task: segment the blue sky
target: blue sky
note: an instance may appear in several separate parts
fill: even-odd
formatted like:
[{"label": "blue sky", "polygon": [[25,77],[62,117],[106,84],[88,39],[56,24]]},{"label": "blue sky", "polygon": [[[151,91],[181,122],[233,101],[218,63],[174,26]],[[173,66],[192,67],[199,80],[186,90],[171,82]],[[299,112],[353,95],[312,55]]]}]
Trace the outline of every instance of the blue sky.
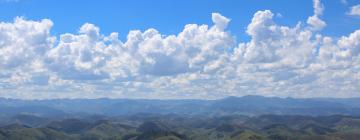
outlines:
[{"label": "blue sky", "polygon": [[99,1],[75,0],[0,0],[0,97],[30,99],[69,98],[114,98],[199,99],[213,99],[234,96],[255,95],[304,98],[313,97],[335,97],[339,98],[360,97],[360,2],[356,0],[218,0],[170,0],[125,0],[119,1],[103,0]]},{"label": "blue sky", "polygon": [[[55,23],[52,30],[53,34],[59,34],[68,32],[72,33],[77,31],[81,25],[88,22],[99,26],[104,34],[108,34],[112,32],[119,32],[123,41],[129,31],[136,29],[145,30],[149,28],[155,28],[164,34],[176,34],[183,30],[184,25],[191,23],[204,24],[211,24],[211,12],[218,12],[232,20],[229,29],[240,41],[249,39],[245,32],[246,28],[255,12],[259,10],[270,10],[277,14],[283,15],[275,19],[279,24],[294,26],[298,21],[306,22],[307,17],[312,15],[312,0],[250,0],[199,0],[195,1],[191,0],[183,0],[179,1],[175,0],[168,1],[162,0],[99,0],[90,1],[86,0],[24,0],[10,1],[0,3],[0,21],[12,21],[14,17],[21,16],[27,19],[40,20],[38,19],[49,18]],[[322,31],[324,35],[335,36],[347,35],[359,27],[360,19],[348,16],[345,14],[348,10],[349,6],[359,3],[357,0],[348,0],[346,5],[339,0],[328,0],[323,2],[326,6],[323,19],[328,21],[328,26]]]}]

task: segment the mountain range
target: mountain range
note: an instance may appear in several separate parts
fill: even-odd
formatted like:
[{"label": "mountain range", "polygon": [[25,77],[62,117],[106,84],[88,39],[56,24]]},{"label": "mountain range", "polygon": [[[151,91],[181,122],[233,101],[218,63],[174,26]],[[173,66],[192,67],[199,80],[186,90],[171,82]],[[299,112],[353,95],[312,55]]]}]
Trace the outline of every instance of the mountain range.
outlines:
[{"label": "mountain range", "polygon": [[360,98],[338,99],[340,98],[309,98],[305,99],[293,98],[265,97],[261,96],[245,96],[241,97],[229,97],[217,100],[157,100],[135,99],[63,99],[41,100],[25,100],[0,98],[0,117],[7,117],[19,114],[30,114],[42,117],[55,117],[78,116],[96,115],[113,116],[129,115],[142,113],[165,114],[194,115],[219,115],[234,114],[250,116],[255,116],[267,114],[284,115],[307,115],[314,116],[335,115],[339,114],[344,115],[350,115],[355,116],[360,115]]},{"label": "mountain range", "polygon": [[124,140],[313,140],[357,140],[360,136],[360,98],[343,99],[327,98],[310,98],[306,99],[251,96],[242,97],[229,97],[217,100],[156,100],[134,99],[64,99],[42,100],[25,100],[0,98],[0,140]]}]

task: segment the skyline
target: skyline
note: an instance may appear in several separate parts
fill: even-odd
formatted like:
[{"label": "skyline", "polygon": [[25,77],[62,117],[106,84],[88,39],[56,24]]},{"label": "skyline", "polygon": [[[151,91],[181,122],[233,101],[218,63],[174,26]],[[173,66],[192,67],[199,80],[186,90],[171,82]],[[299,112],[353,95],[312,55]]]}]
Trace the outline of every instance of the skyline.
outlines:
[{"label": "skyline", "polygon": [[[214,10],[210,12],[206,10],[191,11],[183,15],[179,19],[175,16],[168,21],[161,16],[155,17],[149,15],[165,11],[139,11],[138,17],[125,20],[124,24],[118,25],[120,19],[114,19],[114,24],[108,23],[112,18],[116,17],[117,13],[107,16],[105,22],[101,16],[105,13],[78,20],[73,20],[78,14],[57,16],[58,9],[50,10],[47,17],[39,17],[38,10],[21,15],[25,10],[21,8],[22,4],[27,6],[40,1],[25,0],[9,1],[0,1],[0,7],[10,7],[10,5],[20,5],[17,9],[5,9],[13,12],[4,13],[1,9],[0,20],[0,97],[28,99],[83,98],[135,98],[158,99],[214,99],[230,96],[254,95],[288,97],[360,97],[360,3],[355,1],[331,1],[309,0],[300,5],[307,11],[295,11],[291,13],[286,12],[289,8],[282,12],[280,5],[268,9],[249,6],[248,13],[252,12],[247,19],[236,16],[236,12],[225,9],[232,3],[227,1],[224,7],[204,8]],[[182,15],[177,12],[169,11],[167,16]],[[110,3],[106,1],[104,5],[98,5],[105,10]],[[244,1],[239,1],[229,10],[235,8]],[[193,17],[186,18],[191,12],[195,13]],[[98,1],[91,4],[88,8],[97,5]],[[338,10],[334,10],[335,6],[343,7]],[[135,19],[133,26],[130,19]],[[336,22],[337,19],[347,19]],[[264,2],[264,6],[270,3]],[[62,23],[58,27],[57,22]],[[91,21],[82,22],[87,19]],[[70,20],[66,20],[68,15]]]}]

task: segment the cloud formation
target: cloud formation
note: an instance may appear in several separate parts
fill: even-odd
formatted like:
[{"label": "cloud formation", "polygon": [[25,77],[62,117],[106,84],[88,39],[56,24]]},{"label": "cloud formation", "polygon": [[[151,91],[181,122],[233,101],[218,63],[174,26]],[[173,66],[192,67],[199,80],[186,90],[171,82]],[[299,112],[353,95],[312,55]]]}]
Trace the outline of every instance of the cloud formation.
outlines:
[{"label": "cloud formation", "polygon": [[310,26],[311,24],[311,29],[317,31],[321,30],[322,29],[326,26],[326,24],[323,20],[319,19],[321,18],[319,17],[323,15],[324,7],[320,0],[313,0],[314,15],[308,18],[307,22]]},{"label": "cloud formation", "polygon": [[0,96],[5,97],[35,99],[44,98],[88,98],[105,97],[116,98],[120,97],[133,98],[214,98],[254,94],[269,96],[318,97],[330,96],[335,97],[348,97],[357,96],[360,89],[360,28],[349,35],[338,38],[333,38],[316,33],[327,24],[318,18],[323,14],[324,7],[319,0],[314,0],[314,15],[307,20],[310,27],[300,23],[292,27],[279,25],[273,20],[274,16],[273,12],[269,10],[258,11],[254,15],[246,30],[251,39],[247,42],[237,42],[235,37],[226,30],[230,19],[218,13],[212,13],[213,25],[206,25],[188,24],[178,35],[164,35],[155,29],[149,29],[145,31],[134,30],[129,32],[125,41],[119,40],[118,33],[114,32],[109,35],[102,34],[100,28],[90,23],[85,23],[76,34],[66,33],[56,37],[50,34],[53,23],[48,19],[34,21],[17,18],[12,23],[0,22]]},{"label": "cloud formation", "polygon": [[350,8],[348,14],[348,15],[355,16],[360,16],[360,4],[356,5],[355,5],[351,7]]}]

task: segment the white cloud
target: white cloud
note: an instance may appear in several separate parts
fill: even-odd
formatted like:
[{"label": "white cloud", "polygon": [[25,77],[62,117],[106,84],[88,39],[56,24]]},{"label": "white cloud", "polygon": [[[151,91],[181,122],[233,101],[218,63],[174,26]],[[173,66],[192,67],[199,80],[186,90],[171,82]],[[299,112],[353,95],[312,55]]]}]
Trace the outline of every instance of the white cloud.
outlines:
[{"label": "white cloud", "polygon": [[[17,18],[12,23],[0,22],[0,80],[1,96],[20,98],[79,98],[83,97],[92,98],[100,97],[155,98],[217,98],[229,95],[235,95],[258,94],[268,96],[312,97],[317,96],[350,97],[355,96],[360,89],[360,28],[349,35],[338,38],[329,37],[316,33],[314,29],[298,24],[292,27],[279,25],[273,20],[274,14],[270,10],[256,11],[245,32],[250,36],[250,41],[237,43],[235,38],[226,29],[230,20],[218,13],[212,13],[213,26],[206,25],[188,24],[179,34],[165,36],[155,29],[150,29],[143,31],[134,30],[129,32],[125,41],[119,40],[118,33],[107,35],[102,34],[100,28],[92,24],[87,23],[80,27],[78,33],[73,34],[69,33],[59,35],[58,40],[50,34],[52,23],[48,18],[40,21],[34,21]],[[318,18],[324,12],[320,1],[314,0],[314,17]]]},{"label": "white cloud", "polygon": [[307,21],[308,24],[312,26],[311,30],[312,29],[318,31],[324,28],[324,26],[325,28],[327,24],[316,15],[309,17]]},{"label": "white cloud", "polygon": [[[252,40],[249,42],[240,44],[240,46],[235,50],[235,54],[240,56],[240,61],[244,61],[250,63],[269,63],[280,62],[284,65],[298,66],[301,67],[308,64],[308,62],[313,56],[313,50],[316,47],[312,43],[310,39],[313,34],[309,31],[302,31],[299,24],[293,28],[289,27],[276,25],[272,19],[274,14],[268,10],[263,11],[258,11],[254,16],[252,20],[247,29],[247,33],[251,36]],[[289,54],[289,51],[294,51],[294,53]]]},{"label": "white cloud", "polygon": [[218,28],[220,30],[224,30],[227,26],[230,21],[231,20],[227,18],[218,13],[212,13],[212,20],[214,23],[217,29]]},{"label": "white cloud", "polygon": [[339,47],[344,49],[348,49],[352,56],[358,56],[360,53],[360,30],[356,30],[356,31],[352,33],[347,37],[342,37],[338,42]]},{"label": "white cloud", "polygon": [[319,16],[323,14],[324,9],[324,5],[322,4],[320,0],[313,0],[313,4],[314,2],[313,6],[314,10],[314,14]]},{"label": "white cloud", "polygon": [[46,19],[39,21],[29,21],[19,17],[14,20],[14,23],[8,23],[0,22],[0,69],[0,75],[1,82],[2,81],[14,84],[23,83],[32,83],[36,84],[39,82],[43,84],[44,82],[38,78],[32,78],[32,75],[42,74],[46,75],[47,69],[44,67],[43,62],[44,56],[54,43],[56,38],[50,35],[50,30],[53,24],[50,20]]},{"label": "white cloud", "polygon": [[106,49],[108,49],[105,44],[101,39],[103,38],[99,32],[99,28],[91,24],[86,23],[81,27],[79,31],[79,35],[68,34],[64,34],[60,36],[60,40],[58,45],[52,49],[47,53],[46,65],[54,72],[63,79],[70,80],[99,80],[104,79],[108,77],[108,73],[103,70],[108,60],[111,59],[111,55],[106,55]]},{"label": "white cloud", "polygon": [[360,4],[356,5],[355,5],[350,8],[348,13],[346,14],[353,16],[360,16]]},{"label": "white cloud", "polygon": [[323,20],[322,21],[319,17],[323,15],[324,7],[320,0],[313,0],[314,15],[309,17],[307,21],[307,22],[311,27],[311,29],[317,31],[322,30],[325,26],[326,28],[326,24]]}]

